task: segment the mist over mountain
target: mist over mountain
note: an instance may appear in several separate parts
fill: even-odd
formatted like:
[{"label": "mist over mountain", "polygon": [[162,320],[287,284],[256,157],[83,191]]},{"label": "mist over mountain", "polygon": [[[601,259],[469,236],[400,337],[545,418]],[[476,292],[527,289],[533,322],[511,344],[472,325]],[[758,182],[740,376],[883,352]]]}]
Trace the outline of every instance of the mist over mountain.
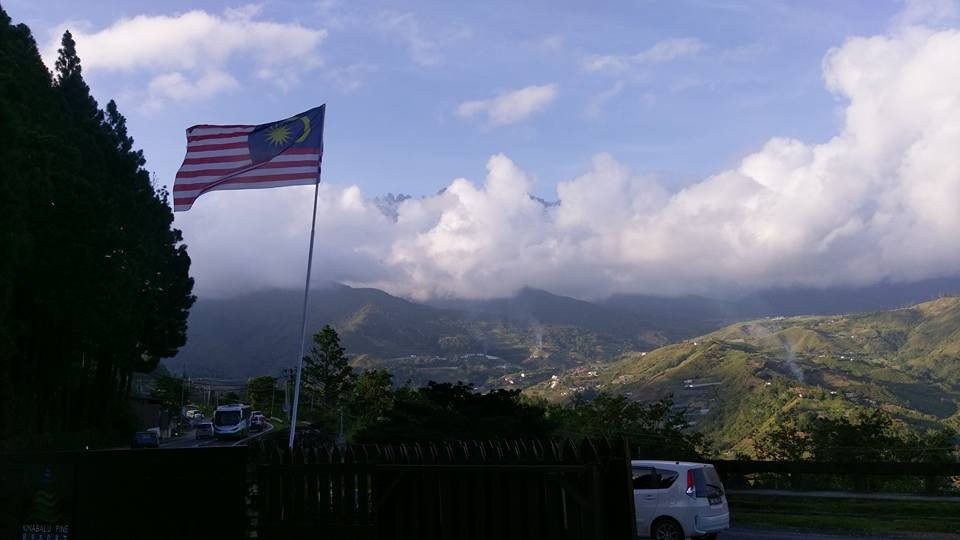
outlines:
[{"label": "mist over mountain", "polygon": [[[960,275],[905,283],[882,283],[861,287],[841,287],[819,288],[800,287],[768,289],[750,293],[738,299],[719,299],[696,296],[671,297],[644,295],[615,295],[601,301],[603,305],[630,311],[648,319],[656,319],[662,326],[683,328],[691,332],[698,327],[707,331],[715,329],[727,322],[766,316],[823,315],[865,312],[902,307],[919,303],[941,296],[960,293]],[[688,333],[686,337],[697,333]]]}]

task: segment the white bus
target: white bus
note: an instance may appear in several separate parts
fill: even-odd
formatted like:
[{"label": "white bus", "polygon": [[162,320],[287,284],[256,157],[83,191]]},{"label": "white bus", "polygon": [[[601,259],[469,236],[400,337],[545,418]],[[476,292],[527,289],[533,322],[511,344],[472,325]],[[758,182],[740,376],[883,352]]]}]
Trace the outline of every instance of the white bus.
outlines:
[{"label": "white bus", "polygon": [[243,438],[249,436],[251,413],[251,406],[242,404],[220,405],[215,411],[213,417],[214,434],[217,439],[234,437]]}]

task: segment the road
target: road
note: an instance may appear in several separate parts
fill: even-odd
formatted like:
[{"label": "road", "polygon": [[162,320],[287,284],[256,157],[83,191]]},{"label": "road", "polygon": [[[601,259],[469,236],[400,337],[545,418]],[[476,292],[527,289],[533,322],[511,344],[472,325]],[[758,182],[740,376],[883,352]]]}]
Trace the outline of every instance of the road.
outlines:
[{"label": "road", "polygon": [[862,534],[835,534],[789,531],[769,529],[734,527],[718,535],[720,540],[848,540],[880,540],[884,539],[937,540],[957,540],[960,536],[940,533],[916,534],[907,533],[881,536]]},{"label": "road", "polygon": [[165,441],[161,443],[161,448],[187,448],[210,447],[237,446],[245,444],[251,440],[266,434],[273,430],[273,425],[268,423],[265,429],[261,432],[253,434],[245,438],[237,440],[218,440],[214,438],[197,440],[195,438],[194,431],[190,430],[181,437]]}]

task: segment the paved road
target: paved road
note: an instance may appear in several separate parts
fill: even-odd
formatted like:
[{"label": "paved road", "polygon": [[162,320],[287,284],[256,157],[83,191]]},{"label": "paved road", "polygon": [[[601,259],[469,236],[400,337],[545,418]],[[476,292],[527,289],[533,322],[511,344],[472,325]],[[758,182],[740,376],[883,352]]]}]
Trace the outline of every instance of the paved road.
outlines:
[{"label": "paved road", "polygon": [[880,540],[885,539],[908,540],[953,540],[960,539],[959,535],[933,533],[927,534],[899,534],[883,536],[871,535],[833,534],[788,531],[769,529],[734,527],[720,534],[718,540],[847,540]]},{"label": "paved road", "polygon": [[193,429],[182,436],[162,443],[160,448],[192,448],[222,446],[236,446],[245,444],[250,440],[261,436],[269,432],[273,429],[273,425],[268,423],[266,428],[262,432],[256,433],[246,438],[238,440],[228,440],[206,439],[196,440]]}]

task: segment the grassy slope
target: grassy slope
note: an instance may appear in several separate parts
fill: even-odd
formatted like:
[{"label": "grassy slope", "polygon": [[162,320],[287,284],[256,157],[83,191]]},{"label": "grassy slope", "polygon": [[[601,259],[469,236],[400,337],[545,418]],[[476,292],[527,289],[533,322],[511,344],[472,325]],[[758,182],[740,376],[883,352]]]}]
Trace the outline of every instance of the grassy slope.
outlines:
[{"label": "grassy slope", "polygon": [[790,411],[809,414],[836,413],[859,407],[882,407],[901,420],[914,425],[933,426],[944,423],[960,429],[960,297],[946,297],[910,308],[876,313],[844,316],[773,318],[738,323],[701,337],[645,353],[630,353],[608,366],[599,366],[596,371],[581,369],[535,386],[529,392],[555,400],[567,398],[575,391],[597,389],[626,393],[641,401],[672,393],[679,404],[685,406],[697,429],[706,433],[720,451],[751,451],[751,437],[765,428],[778,413]]}]

